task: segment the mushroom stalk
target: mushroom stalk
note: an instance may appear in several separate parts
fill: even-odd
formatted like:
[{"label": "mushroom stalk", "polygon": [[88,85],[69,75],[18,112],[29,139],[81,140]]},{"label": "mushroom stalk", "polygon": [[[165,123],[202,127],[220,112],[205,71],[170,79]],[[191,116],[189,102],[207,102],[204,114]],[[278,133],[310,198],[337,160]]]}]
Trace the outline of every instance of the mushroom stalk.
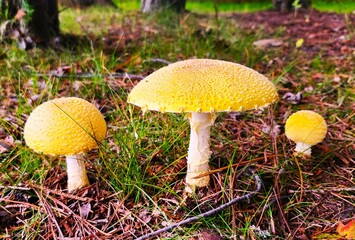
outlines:
[{"label": "mushroom stalk", "polygon": [[89,185],[90,184],[88,179],[84,161],[83,158],[83,154],[76,154],[78,155],[66,156],[66,157],[68,185],[68,192],[72,192],[76,190]]},{"label": "mushroom stalk", "polygon": [[210,169],[208,164],[210,155],[211,154],[209,145],[210,133],[210,128],[213,124],[215,120],[215,115],[211,113],[194,113],[194,112],[186,116],[189,118],[191,129],[190,136],[190,140],[188,153],[187,160],[186,191],[190,193],[194,191],[196,187],[200,187],[207,186],[209,182],[209,176],[205,176],[200,178],[193,178],[199,175],[206,172]]},{"label": "mushroom stalk", "polygon": [[296,144],[295,151],[295,155],[300,154],[304,155],[305,156],[311,156],[311,147],[312,145],[301,142],[297,142]]}]

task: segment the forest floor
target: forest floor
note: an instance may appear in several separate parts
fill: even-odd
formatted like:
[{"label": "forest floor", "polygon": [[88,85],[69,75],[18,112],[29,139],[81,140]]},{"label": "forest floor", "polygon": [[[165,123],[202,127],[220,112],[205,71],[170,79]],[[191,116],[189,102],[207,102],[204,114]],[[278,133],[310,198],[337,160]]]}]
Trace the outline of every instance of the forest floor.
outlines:
[{"label": "forest floor", "polygon": [[[85,36],[95,45],[103,49],[95,60],[78,51],[79,58],[55,59],[59,54],[48,57],[49,52],[38,53],[34,49],[12,55],[14,46],[5,46],[0,53],[0,67],[17,69],[1,72],[0,123],[0,239],[51,239],[80,237],[84,239],[133,239],[168,225],[209,210],[255,189],[255,182],[246,171],[251,167],[259,174],[262,182],[262,190],[248,202],[240,202],[215,216],[160,234],[159,238],[212,240],[223,239],[341,239],[341,235],[336,232],[339,222],[348,223],[355,218],[355,136],[354,129],[355,107],[355,81],[354,77],[355,49],[355,15],[351,14],[324,13],[311,10],[288,13],[269,11],[240,14],[236,13],[213,15],[188,13],[185,17],[179,18],[179,30],[163,31],[174,26],[146,24],[142,17],[135,13],[109,26],[108,31],[104,36]],[[141,78],[169,62],[193,57],[209,57],[241,62],[264,74],[276,84],[281,101],[264,113],[228,114],[218,121],[212,133],[212,169],[222,169],[213,173],[210,187],[199,189],[194,198],[183,199],[185,156],[187,150],[188,126],[183,117],[150,113],[143,118],[137,109],[131,112],[124,100],[131,89]],[[66,171],[59,157],[47,157],[32,152],[26,148],[22,135],[23,126],[31,110],[42,101],[63,96],[74,96],[93,99],[104,115],[109,127],[105,148],[87,154],[87,166],[91,185],[73,194],[66,192]],[[303,109],[313,110],[323,115],[328,124],[328,134],[323,142],[312,148],[312,159],[299,159],[293,156],[293,143],[286,139],[283,128],[286,118],[294,112]],[[153,127],[144,133],[137,131],[142,127]],[[130,118],[130,113],[141,121],[141,125]],[[67,45],[79,40],[66,38]],[[29,69],[44,75],[28,74]],[[141,141],[136,138],[136,131],[143,136]],[[119,62],[111,61],[112,56],[118,56]],[[177,126],[167,129],[167,122]],[[33,166],[26,165],[26,161],[34,161]],[[190,27],[191,14],[193,19],[194,27]],[[99,79],[90,78],[99,72]],[[31,63],[31,54],[37,56]],[[82,30],[90,34],[87,26]],[[88,72],[86,80],[81,74]],[[241,35],[248,37],[241,42]],[[27,71],[18,71],[19,66]],[[156,119],[157,124],[152,124],[152,119]],[[186,35],[193,36],[183,40]],[[187,47],[180,44],[192,44]]]}]

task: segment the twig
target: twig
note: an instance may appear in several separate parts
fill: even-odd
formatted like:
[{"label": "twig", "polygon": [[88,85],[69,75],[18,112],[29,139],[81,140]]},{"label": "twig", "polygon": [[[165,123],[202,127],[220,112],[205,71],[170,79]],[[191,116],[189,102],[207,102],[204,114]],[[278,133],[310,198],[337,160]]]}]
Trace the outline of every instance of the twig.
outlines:
[{"label": "twig", "polygon": [[[25,202],[17,201],[4,198],[0,198],[0,204],[1,202],[5,202],[12,203],[18,205],[24,205],[28,207],[39,211],[41,210],[39,206],[29,203]],[[7,206],[6,204],[5,208]]]},{"label": "twig", "polygon": [[82,197],[78,196],[68,193],[63,192],[58,190],[50,189],[43,186],[38,186],[31,183],[29,183],[29,187],[30,185],[33,189],[34,188],[38,189],[47,194],[51,193],[57,195],[72,199],[74,199],[80,201],[94,201],[94,199],[87,197]]},{"label": "twig", "polygon": [[304,188],[303,179],[303,173],[302,171],[297,157],[295,157],[295,161],[299,172],[300,180],[300,193],[299,202],[302,202]]},{"label": "twig", "polygon": [[168,61],[164,59],[158,58],[151,58],[145,61],[152,62],[157,62],[162,63],[168,65],[172,63],[173,62]]},{"label": "twig", "polygon": [[[40,203],[42,204],[43,208],[45,211],[51,222],[56,226],[58,233],[60,237],[61,240],[62,238],[63,240],[64,236],[56,219],[54,216],[52,211],[49,205],[43,196],[36,190],[34,190],[39,199]],[[52,225],[50,224],[49,224],[52,234],[53,238],[57,237],[56,236],[55,232]]]},{"label": "twig", "polygon": [[0,189],[7,189],[7,188],[15,190],[31,190],[31,188],[26,187],[12,186],[0,186]]},{"label": "twig", "polygon": [[[282,168],[280,168],[277,174],[274,178],[274,183],[273,190],[277,204],[279,211],[281,217],[286,227],[288,232],[291,232],[290,227],[288,223],[282,208],[281,201],[281,193],[279,185],[279,180],[282,173],[284,169]],[[278,148],[277,143],[278,143],[275,135],[271,135],[272,141],[272,145],[273,151],[275,154],[274,162],[274,166],[276,169],[279,165],[279,159]],[[270,109],[267,113],[271,115],[271,119],[274,119],[271,111]]]},{"label": "twig", "polygon": [[169,231],[178,227],[182,225],[190,223],[199,220],[200,218],[209,217],[214,215],[232,205],[236,203],[244,200],[248,200],[249,201],[251,197],[260,192],[262,184],[261,181],[260,177],[256,174],[254,170],[250,170],[254,176],[257,186],[255,191],[249,192],[249,193],[239,197],[237,197],[226,203],[214,209],[210,210],[206,212],[193,217],[191,217],[179,222],[150,233],[140,237],[135,240],[144,240],[157,235],[161,233]]},{"label": "twig", "polygon": [[308,213],[303,219],[302,221],[297,228],[292,234],[292,239],[294,239],[297,233],[306,221],[315,208],[320,204],[321,204],[322,201],[320,201],[314,205]]},{"label": "twig", "polygon": [[144,78],[144,76],[142,75],[133,74],[125,73],[115,73],[103,74],[87,73],[83,73],[69,74],[63,73],[57,72],[59,73],[54,72],[42,73],[38,73],[34,72],[33,75],[40,77],[47,77],[66,78],[96,78],[98,77],[103,78],[107,77],[114,78],[122,78],[135,79],[140,80]]},{"label": "twig", "polygon": [[[272,157],[276,157],[276,155],[273,155],[269,156],[265,156],[256,158],[249,160],[243,161],[230,165],[216,169],[211,170],[207,171],[209,172],[203,173],[192,178],[192,179],[196,179],[204,177],[215,173],[218,172],[234,167],[237,167],[252,163],[253,162],[259,161],[264,159],[268,157],[270,158]],[[280,154],[279,156],[285,156]]]},{"label": "twig", "polygon": [[[342,191],[346,192],[355,191],[355,187],[347,187],[343,188],[337,187],[328,187],[330,188],[318,189],[307,189],[302,192],[307,193],[322,193],[330,191],[333,192],[342,192]],[[291,190],[293,189],[287,191],[292,194],[293,193],[298,193],[298,190]]]},{"label": "twig", "polygon": [[355,207],[355,204],[341,196],[341,195],[331,192],[330,193],[330,194],[346,202],[354,207]]},{"label": "twig", "polygon": [[86,220],[86,219],[80,216],[74,212],[66,205],[57,199],[49,195],[45,196],[55,203],[59,205],[64,209],[68,211],[68,213],[80,222],[84,228],[83,228],[84,230],[91,229],[89,230],[94,230],[106,236],[111,236],[110,234],[106,233],[101,230],[97,228]]}]

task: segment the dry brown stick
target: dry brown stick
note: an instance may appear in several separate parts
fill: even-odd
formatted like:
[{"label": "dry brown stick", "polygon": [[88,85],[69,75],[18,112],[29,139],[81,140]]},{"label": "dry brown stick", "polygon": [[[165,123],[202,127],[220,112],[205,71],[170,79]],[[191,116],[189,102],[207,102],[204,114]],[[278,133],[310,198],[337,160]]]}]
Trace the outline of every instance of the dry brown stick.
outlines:
[{"label": "dry brown stick", "polygon": [[138,238],[135,239],[137,240],[144,240],[162,233],[165,232],[169,231],[178,227],[182,225],[190,223],[198,220],[205,217],[210,217],[227,208],[238,202],[245,200],[249,201],[251,197],[260,192],[262,185],[262,183],[260,177],[256,174],[254,170],[249,170],[251,171],[253,175],[257,185],[256,190],[255,190],[244,195],[239,197],[237,197],[226,203],[214,209],[210,210],[206,212],[193,217],[191,217],[171,225],[160,229],[156,231],[152,232]]},{"label": "dry brown stick", "polygon": [[289,226],[286,218],[284,214],[282,206],[280,197],[275,188],[273,188],[273,193],[274,191],[275,198],[280,214],[283,221],[286,225],[288,233],[289,232],[291,232],[291,230]]},{"label": "dry brown stick", "polygon": [[44,77],[44,76],[48,77],[63,78],[94,78],[99,77],[103,78],[106,77],[117,78],[121,78],[134,79],[141,80],[145,77],[141,75],[132,74],[128,73],[115,73],[101,74],[89,73],[91,72],[86,73],[82,73],[72,74],[50,72],[48,73],[31,73],[34,75],[40,77]]},{"label": "dry brown stick", "polygon": [[7,188],[15,190],[31,190],[31,188],[26,187],[12,186],[0,186],[0,189],[7,189]]},{"label": "dry brown stick", "polygon": [[[0,202],[6,202],[13,203],[13,205],[10,205],[0,206],[1,207],[5,209],[8,208],[25,207],[34,209],[41,212],[46,213],[46,211],[42,208],[40,206],[34,205],[30,203],[26,202],[17,201],[4,198],[0,198]],[[61,210],[63,209],[55,208],[58,211],[62,214],[64,215],[64,211]]]},{"label": "dry brown stick", "polygon": [[[280,169],[277,174],[274,178],[274,185],[273,189],[279,212],[283,221],[286,226],[288,232],[291,232],[291,229],[288,223],[283,210],[281,203],[281,192],[279,186],[279,178],[283,171],[283,169]],[[276,136],[272,136],[272,144],[273,150],[276,154],[275,155],[274,162],[274,166],[277,168],[279,165],[279,158],[278,160],[279,153],[278,155],[277,141]]]},{"label": "dry brown stick", "polygon": [[[280,174],[281,175],[283,171],[282,167],[278,172],[274,178],[274,183],[273,190],[277,204],[279,212],[283,221],[286,226],[288,232],[291,232],[290,227],[285,216],[282,206],[281,201],[281,193],[279,185]],[[284,154],[279,154],[278,151],[278,145],[277,136],[274,134],[270,134],[272,143],[272,147],[274,155],[274,166],[276,169],[280,166],[279,161],[279,156],[284,156]],[[273,117],[273,112],[270,108],[268,111],[268,116],[271,122],[273,122],[274,116]]]},{"label": "dry brown stick", "polygon": [[93,225],[90,223],[85,219],[75,213],[67,206],[63,203],[57,199],[49,195],[46,196],[51,199],[54,202],[61,206],[65,209],[75,218],[76,218],[86,224],[91,228],[89,229],[93,229],[106,236],[110,236],[112,235],[108,234],[97,228]]},{"label": "dry brown stick", "polygon": [[[196,179],[209,175],[228,169],[232,167],[241,166],[265,159],[267,157],[272,158],[270,157],[274,157],[277,155],[272,155],[264,157],[266,156],[256,158],[249,160],[243,161],[227,166],[216,169],[210,170],[207,172],[194,177],[192,178],[195,179]],[[285,156],[283,155],[278,155],[281,156]]]},{"label": "dry brown stick", "polygon": [[53,190],[42,186],[38,186],[31,183],[27,184],[33,188],[39,189],[47,194],[50,193],[61,196],[72,199],[80,201],[94,201],[94,199],[87,197],[81,197],[71,194],[67,193],[57,190]]},{"label": "dry brown stick", "polygon": [[312,208],[303,219],[302,221],[297,228],[292,234],[292,239],[296,238],[295,237],[295,236],[299,230],[306,221],[315,208],[322,202],[320,200],[319,202],[312,207]]},{"label": "dry brown stick", "polygon": [[8,199],[4,198],[0,198],[0,202],[8,202],[20,205],[25,205],[31,208],[35,209],[39,211],[41,210],[40,207],[26,202],[22,202]]},{"label": "dry brown stick", "polygon": [[[57,229],[58,233],[60,237],[60,239],[64,239],[64,236],[56,219],[53,214],[53,213],[48,204],[43,197],[37,190],[34,190],[40,201],[46,213],[49,218],[55,225]],[[51,224],[49,224],[52,232],[53,239],[57,238],[54,230]]]},{"label": "dry brown stick", "polygon": [[351,205],[354,207],[355,207],[355,204],[348,200],[338,194],[331,192],[330,193],[330,194],[338,198]]},{"label": "dry brown stick", "polygon": [[[114,205],[113,204],[111,200],[108,205],[108,210],[107,215],[108,221],[103,227],[102,225],[102,230],[104,231],[108,228],[110,223],[111,223],[114,218],[116,213],[115,214],[115,209],[113,209],[113,212],[114,214],[110,214],[111,205],[113,208],[118,207],[122,207],[124,203],[129,196],[130,195],[126,195],[116,206]],[[116,194],[113,194],[111,195],[104,199],[112,198],[111,197]]]},{"label": "dry brown stick", "polygon": [[295,157],[295,161],[299,172],[300,180],[300,191],[299,202],[302,202],[304,188],[303,177],[303,173],[301,168],[297,157]]},{"label": "dry brown stick", "polygon": [[[327,191],[336,192],[343,192],[341,191],[348,192],[355,191],[355,187],[347,187],[343,188],[333,187],[328,187],[330,188],[318,189],[308,189],[304,190],[304,193],[309,193],[307,192],[315,193],[319,192],[320,193],[329,192]],[[289,193],[298,193],[298,190],[288,190]]]},{"label": "dry brown stick", "polygon": [[[233,205],[231,206],[232,216],[232,223],[233,235],[233,239],[236,240],[237,236],[237,230],[236,219],[235,210],[235,206]],[[233,195],[234,193],[233,188],[234,190],[234,180],[236,174],[236,170],[235,172],[233,168],[231,171],[233,172],[233,176],[230,175],[230,190],[231,188],[230,194],[230,198],[233,199]]]},{"label": "dry brown stick", "polygon": [[30,183],[26,184],[31,187],[27,187],[9,186],[0,186],[1,189],[5,189],[7,188],[17,190],[26,190],[26,191],[34,189],[32,188],[39,189],[48,194],[49,193],[56,194],[54,195],[59,195],[64,197],[81,201],[94,201],[94,199],[87,197],[82,197],[67,193],[57,190],[50,189],[42,186],[38,186],[34,184]]}]

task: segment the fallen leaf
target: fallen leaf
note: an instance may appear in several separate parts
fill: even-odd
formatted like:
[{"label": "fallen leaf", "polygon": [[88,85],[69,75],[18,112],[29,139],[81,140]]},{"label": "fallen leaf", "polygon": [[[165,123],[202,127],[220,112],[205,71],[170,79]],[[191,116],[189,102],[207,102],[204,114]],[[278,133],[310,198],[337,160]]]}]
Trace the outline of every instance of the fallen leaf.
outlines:
[{"label": "fallen leaf", "polygon": [[284,94],[282,98],[283,99],[287,102],[289,102],[293,104],[299,104],[302,100],[302,92],[297,92],[299,93],[294,94],[290,92],[288,92]]},{"label": "fallen leaf", "polygon": [[138,216],[140,219],[141,220],[145,223],[149,223],[150,222],[152,218],[150,213],[149,213],[147,209],[143,209],[139,214]]},{"label": "fallen leaf", "polygon": [[324,77],[322,73],[315,73],[317,74],[313,74],[311,77],[312,80],[317,80],[325,78]]},{"label": "fallen leaf", "polygon": [[202,230],[201,233],[201,237],[199,237],[199,240],[222,240],[223,238],[217,233],[213,232],[209,230]]},{"label": "fallen leaf", "polygon": [[15,145],[14,140],[12,136],[8,136],[4,139],[0,139],[0,153],[9,152],[13,147],[14,149]]},{"label": "fallen leaf", "polygon": [[314,235],[313,234],[312,239],[320,239],[325,240],[323,239],[332,240],[337,240],[339,239],[339,235],[338,234],[328,233],[322,233],[320,234]]},{"label": "fallen leaf", "polygon": [[279,47],[284,43],[280,40],[276,39],[262,39],[260,40],[254,41],[253,44],[255,47],[264,49],[267,48],[275,47]]},{"label": "fallen leaf", "polygon": [[88,218],[87,217],[91,211],[91,205],[90,203],[86,203],[86,204],[79,206],[79,208],[80,216],[84,218]]},{"label": "fallen leaf", "polygon": [[76,92],[80,90],[84,85],[82,81],[75,81],[73,84],[74,91],[76,91]]},{"label": "fallen leaf", "polygon": [[348,239],[355,239],[355,219],[353,220],[352,220],[345,225],[341,222],[340,221],[336,230],[337,233],[342,237],[344,237]]},{"label": "fallen leaf", "polygon": [[301,38],[297,40],[296,43],[296,48],[298,48],[302,46],[304,42],[304,40],[305,39]]},{"label": "fallen leaf", "polygon": [[270,125],[269,125],[260,119],[260,120],[262,123],[262,129],[263,133],[268,134],[272,136],[276,136],[275,137],[279,135],[280,131],[280,124],[279,126],[276,122],[272,121],[274,122]]}]

